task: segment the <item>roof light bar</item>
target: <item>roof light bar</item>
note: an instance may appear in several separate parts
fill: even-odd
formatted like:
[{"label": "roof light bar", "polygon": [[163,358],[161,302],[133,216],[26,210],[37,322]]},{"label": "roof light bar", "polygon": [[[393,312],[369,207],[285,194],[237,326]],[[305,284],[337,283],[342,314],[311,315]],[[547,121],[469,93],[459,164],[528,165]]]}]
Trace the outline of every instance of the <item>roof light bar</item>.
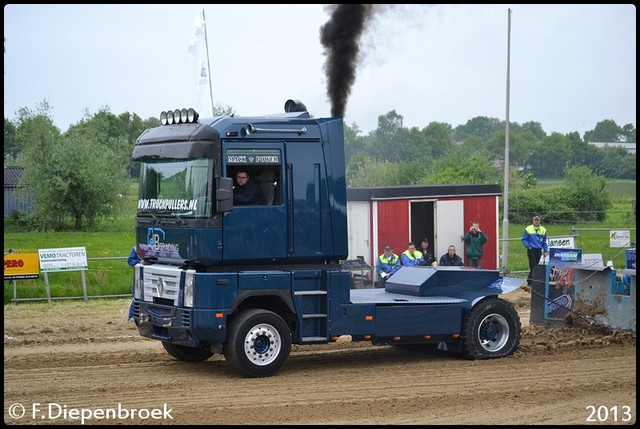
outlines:
[{"label": "roof light bar", "polygon": [[160,121],[162,125],[167,125],[193,123],[197,123],[199,118],[199,114],[192,108],[183,108],[172,110],[162,111],[160,115]]}]

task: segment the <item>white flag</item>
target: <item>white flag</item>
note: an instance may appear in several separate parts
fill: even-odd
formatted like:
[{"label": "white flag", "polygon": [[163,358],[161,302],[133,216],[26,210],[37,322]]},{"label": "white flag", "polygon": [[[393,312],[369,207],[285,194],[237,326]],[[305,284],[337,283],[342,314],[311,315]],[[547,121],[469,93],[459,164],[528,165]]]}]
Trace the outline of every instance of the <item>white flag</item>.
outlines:
[{"label": "white flag", "polygon": [[211,93],[211,86],[209,73],[206,34],[206,26],[204,14],[204,9],[198,15],[193,26],[193,33],[189,42],[188,51],[192,57],[196,70],[196,77],[197,91],[195,108],[201,117],[213,116]]}]

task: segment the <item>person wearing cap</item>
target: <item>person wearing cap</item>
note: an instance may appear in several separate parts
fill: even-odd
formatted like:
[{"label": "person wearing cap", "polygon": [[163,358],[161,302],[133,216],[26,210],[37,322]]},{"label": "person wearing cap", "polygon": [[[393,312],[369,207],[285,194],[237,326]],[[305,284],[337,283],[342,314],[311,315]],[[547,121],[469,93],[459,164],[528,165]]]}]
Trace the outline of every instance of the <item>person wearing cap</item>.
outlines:
[{"label": "person wearing cap", "polygon": [[532,275],[532,270],[538,265],[542,255],[546,256],[548,252],[547,232],[545,227],[540,224],[541,220],[539,215],[535,215],[532,220],[532,224],[525,228],[521,240],[523,244],[527,249],[527,256],[530,270],[527,279],[527,284],[531,287]]},{"label": "person wearing cap", "polygon": [[428,238],[424,238],[421,242],[420,252],[421,252],[423,256],[423,261],[419,265],[426,266],[437,266],[437,262],[431,250],[429,240]]},{"label": "person wearing cap", "polygon": [[410,267],[418,266],[424,259],[422,253],[416,249],[414,242],[409,242],[408,245],[407,250],[404,251],[401,256],[401,262],[403,266]]},{"label": "person wearing cap", "polygon": [[393,253],[391,245],[386,245],[384,249],[384,253],[379,256],[376,266],[376,270],[378,277],[380,280],[380,287],[384,287],[386,280],[394,274],[401,268],[400,259],[397,254]]}]

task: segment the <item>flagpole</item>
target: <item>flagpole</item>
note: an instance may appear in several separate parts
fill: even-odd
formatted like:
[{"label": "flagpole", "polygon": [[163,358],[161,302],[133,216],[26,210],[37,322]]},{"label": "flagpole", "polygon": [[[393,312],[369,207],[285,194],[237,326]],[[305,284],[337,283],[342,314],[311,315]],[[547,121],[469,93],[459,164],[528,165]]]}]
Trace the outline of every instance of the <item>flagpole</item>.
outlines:
[{"label": "flagpole", "polygon": [[503,204],[502,258],[502,271],[503,275],[509,274],[508,263],[508,258],[509,234],[508,229],[509,223],[508,218],[509,172],[510,174],[509,157],[509,110],[510,88],[510,43],[511,21],[511,9],[508,9],[508,28],[507,51],[507,66],[506,89],[506,115],[504,168],[504,181]]},{"label": "flagpole", "polygon": [[204,31],[205,43],[207,58],[207,68],[209,84],[210,95],[211,105],[211,112],[213,116],[215,111],[214,106],[212,90],[212,81],[210,69],[209,54],[208,43],[207,32],[205,12],[203,7],[202,12],[204,23]]}]

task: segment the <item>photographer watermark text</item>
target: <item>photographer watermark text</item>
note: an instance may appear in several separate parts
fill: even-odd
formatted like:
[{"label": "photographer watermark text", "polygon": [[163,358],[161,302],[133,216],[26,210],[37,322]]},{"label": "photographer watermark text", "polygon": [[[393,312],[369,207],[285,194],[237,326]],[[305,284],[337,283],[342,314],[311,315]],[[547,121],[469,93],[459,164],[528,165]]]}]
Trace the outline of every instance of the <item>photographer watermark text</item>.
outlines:
[{"label": "photographer watermark text", "polygon": [[29,418],[35,421],[44,421],[67,420],[79,421],[83,424],[96,420],[112,420],[116,421],[137,420],[173,420],[172,409],[168,407],[166,403],[160,408],[128,408],[119,403],[114,407],[83,408],[73,407],[56,403],[35,403],[25,406],[19,403],[14,403],[8,407],[8,416],[16,420],[24,418]]}]

